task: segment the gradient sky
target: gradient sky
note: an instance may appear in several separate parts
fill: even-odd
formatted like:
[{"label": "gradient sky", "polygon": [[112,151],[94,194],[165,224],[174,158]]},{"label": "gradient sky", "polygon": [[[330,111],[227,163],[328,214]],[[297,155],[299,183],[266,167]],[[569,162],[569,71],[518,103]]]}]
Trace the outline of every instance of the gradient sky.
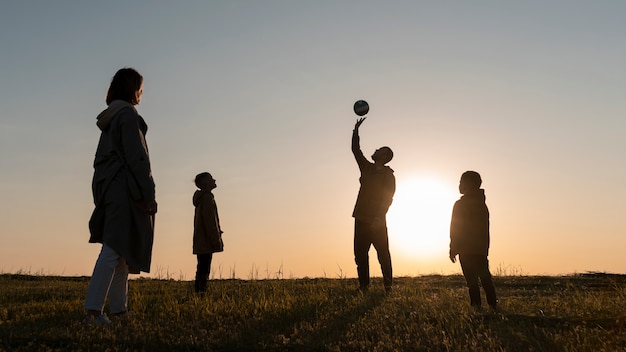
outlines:
[{"label": "gradient sky", "polygon": [[[87,222],[93,208],[91,193],[92,164],[99,133],[94,119],[105,106],[104,97],[111,78],[120,67],[135,67],[144,77],[144,97],[137,109],[150,126],[147,136],[159,203],[151,277],[193,279],[196,261],[191,251],[194,175],[209,170],[217,180],[216,196],[224,232],[225,252],[214,255],[212,274],[218,278],[355,277],[352,210],[358,189],[359,172],[350,150],[350,135],[356,119],[351,106],[358,99],[368,100],[371,110],[361,129],[362,148],[367,157],[379,146],[389,145],[397,155],[389,165],[395,170],[398,187],[388,218],[394,275],[451,274],[461,270],[447,259],[449,218],[462,171],[480,171],[491,214],[491,266],[493,274],[565,274],[589,271],[626,272],[625,164],[626,131],[626,3],[618,1],[185,1],[116,1],[100,2],[24,0],[2,3],[0,16],[0,271],[63,275],[90,275],[101,246],[88,243]],[[369,253],[372,275],[381,276],[374,249]]]}]

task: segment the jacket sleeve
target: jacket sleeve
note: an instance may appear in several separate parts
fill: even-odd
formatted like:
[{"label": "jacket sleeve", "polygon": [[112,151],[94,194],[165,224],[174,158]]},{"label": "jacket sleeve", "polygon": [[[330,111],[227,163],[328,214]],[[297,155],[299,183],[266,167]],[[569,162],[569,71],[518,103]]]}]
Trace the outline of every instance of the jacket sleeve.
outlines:
[{"label": "jacket sleeve", "polygon": [[131,108],[121,110],[118,117],[121,139],[121,144],[125,161],[139,189],[142,199],[147,200],[155,200],[155,185],[152,176],[148,150],[144,135],[139,126],[139,117]]},{"label": "jacket sleeve", "polygon": [[460,231],[462,227],[461,224],[462,221],[460,217],[459,203],[460,202],[456,201],[453,207],[450,226],[450,252],[453,254],[459,254],[459,245]]},{"label": "jacket sleeve", "polygon": [[212,237],[220,234],[219,221],[217,217],[217,210],[216,205],[213,199],[208,196],[204,196],[202,202],[202,212],[203,210],[202,219],[202,225],[209,236]]}]

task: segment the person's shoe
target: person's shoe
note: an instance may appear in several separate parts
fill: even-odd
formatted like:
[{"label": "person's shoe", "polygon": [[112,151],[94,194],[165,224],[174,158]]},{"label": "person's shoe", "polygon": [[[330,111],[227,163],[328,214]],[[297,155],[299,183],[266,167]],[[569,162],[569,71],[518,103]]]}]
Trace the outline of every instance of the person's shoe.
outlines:
[{"label": "person's shoe", "polygon": [[95,315],[91,315],[89,314],[83,319],[83,323],[86,324],[92,324],[102,326],[110,326],[112,325],[112,321],[108,318],[106,314]]},{"label": "person's shoe", "polygon": [[387,295],[391,295],[393,292],[393,287],[391,286],[386,286],[385,289],[385,294]]},{"label": "person's shoe", "polygon": [[367,294],[369,290],[367,286],[361,286],[357,289],[357,293],[363,294]]},{"label": "person's shoe", "polygon": [[494,313],[499,313],[500,311],[500,309],[499,309],[497,304],[493,304],[495,305],[489,305],[490,309],[491,312]]}]

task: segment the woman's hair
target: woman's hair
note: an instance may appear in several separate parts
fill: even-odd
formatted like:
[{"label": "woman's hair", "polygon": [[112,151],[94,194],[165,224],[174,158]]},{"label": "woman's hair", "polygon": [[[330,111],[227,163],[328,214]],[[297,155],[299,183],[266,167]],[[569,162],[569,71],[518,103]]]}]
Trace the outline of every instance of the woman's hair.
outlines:
[{"label": "woman's hair", "polygon": [[112,79],[111,83],[107,92],[106,103],[108,105],[115,100],[122,100],[136,106],[139,103],[138,98],[138,91],[142,88],[143,78],[134,68],[122,68],[116,72]]}]

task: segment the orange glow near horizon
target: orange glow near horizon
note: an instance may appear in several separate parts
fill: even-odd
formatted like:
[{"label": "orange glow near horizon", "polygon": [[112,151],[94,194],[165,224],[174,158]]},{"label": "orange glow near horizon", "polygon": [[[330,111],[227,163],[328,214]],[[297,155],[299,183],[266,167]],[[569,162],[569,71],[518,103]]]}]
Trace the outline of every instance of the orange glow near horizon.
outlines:
[{"label": "orange glow near horizon", "polygon": [[392,253],[403,257],[412,258],[428,259],[439,258],[447,256],[447,252],[449,240],[449,226],[451,213],[454,202],[458,197],[458,193],[450,186],[432,178],[413,178],[398,183],[393,203],[388,213],[387,219]]}]

